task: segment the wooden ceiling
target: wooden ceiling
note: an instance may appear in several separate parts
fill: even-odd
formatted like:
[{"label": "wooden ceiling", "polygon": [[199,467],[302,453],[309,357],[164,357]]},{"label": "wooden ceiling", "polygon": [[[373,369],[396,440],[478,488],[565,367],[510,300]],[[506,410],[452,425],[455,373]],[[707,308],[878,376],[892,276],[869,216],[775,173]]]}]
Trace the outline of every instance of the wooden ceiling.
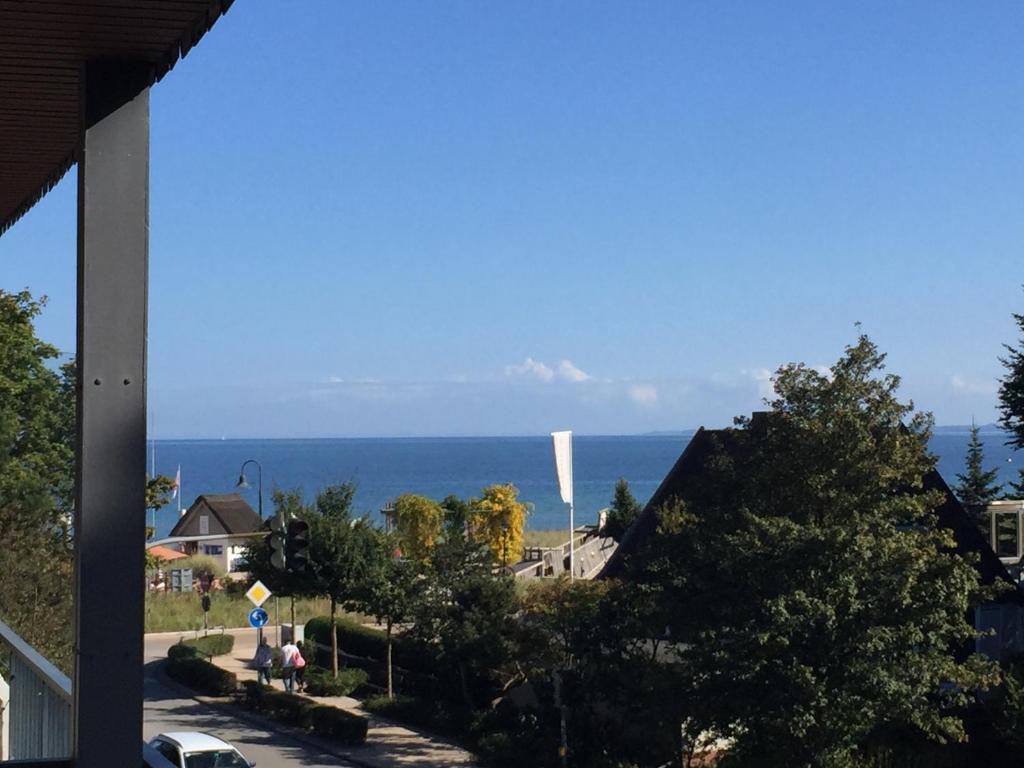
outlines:
[{"label": "wooden ceiling", "polygon": [[231,4],[232,0],[0,0],[0,234],[5,231],[51,188],[75,162],[80,130],[80,77],[87,62],[127,58],[151,64],[149,84],[156,82],[199,41]]}]

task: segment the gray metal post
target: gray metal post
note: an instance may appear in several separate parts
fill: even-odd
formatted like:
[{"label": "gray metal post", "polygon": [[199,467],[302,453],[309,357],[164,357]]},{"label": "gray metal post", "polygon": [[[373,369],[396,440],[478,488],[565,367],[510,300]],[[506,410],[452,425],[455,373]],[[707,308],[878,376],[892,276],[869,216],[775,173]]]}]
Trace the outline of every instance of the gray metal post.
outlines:
[{"label": "gray metal post", "polygon": [[76,768],[140,765],[143,720],[144,486],[146,451],[146,353],[148,246],[149,107],[146,66],[128,62],[108,62],[87,67],[83,75],[82,139],[78,172],[78,262],[76,506],[76,639],[73,753]]}]

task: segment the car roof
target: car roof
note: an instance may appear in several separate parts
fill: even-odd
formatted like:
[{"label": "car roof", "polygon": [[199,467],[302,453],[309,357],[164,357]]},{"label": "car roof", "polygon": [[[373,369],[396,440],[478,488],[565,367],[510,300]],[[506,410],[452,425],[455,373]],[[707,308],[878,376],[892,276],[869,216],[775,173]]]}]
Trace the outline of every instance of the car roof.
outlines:
[{"label": "car roof", "polygon": [[174,743],[186,752],[197,751],[206,751],[218,749],[233,748],[230,744],[219,738],[203,732],[171,732],[160,734],[158,738]]}]

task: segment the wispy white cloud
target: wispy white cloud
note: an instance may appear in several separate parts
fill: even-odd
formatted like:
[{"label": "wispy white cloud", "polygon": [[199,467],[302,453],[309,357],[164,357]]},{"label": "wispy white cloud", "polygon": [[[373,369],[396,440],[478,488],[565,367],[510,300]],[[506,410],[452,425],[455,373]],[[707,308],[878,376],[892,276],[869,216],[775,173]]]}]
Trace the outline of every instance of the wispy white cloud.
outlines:
[{"label": "wispy white cloud", "polygon": [[953,391],[958,394],[974,395],[995,396],[998,391],[998,382],[995,380],[972,379],[959,374],[956,374],[951,377],[950,384]]},{"label": "wispy white cloud", "polygon": [[578,383],[590,380],[591,376],[577,367],[570,360],[564,359],[558,363],[557,372],[557,376],[561,379],[572,382]]},{"label": "wispy white cloud", "polygon": [[550,383],[557,380],[573,383],[579,383],[592,380],[591,376],[567,359],[563,359],[553,367],[541,361],[528,357],[521,364],[505,366],[505,377],[516,378],[530,378],[546,383]]},{"label": "wispy white cloud", "polygon": [[640,406],[647,407],[651,407],[657,404],[658,400],[658,390],[653,384],[630,384],[627,389],[627,397],[634,403]]},{"label": "wispy white cloud", "polygon": [[773,372],[766,368],[742,369],[741,374],[753,380],[756,384],[759,397],[763,399],[773,399],[776,395],[772,378]]},{"label": "wispy white cloud", "polygon": [[553,380],[555,376],[555,372],[547,365],[528,356],[523,363],[518,365],[510,365],[505,367],[505,375],[508,377],[524,377],[533,378],[545,382],[549,382]]}]

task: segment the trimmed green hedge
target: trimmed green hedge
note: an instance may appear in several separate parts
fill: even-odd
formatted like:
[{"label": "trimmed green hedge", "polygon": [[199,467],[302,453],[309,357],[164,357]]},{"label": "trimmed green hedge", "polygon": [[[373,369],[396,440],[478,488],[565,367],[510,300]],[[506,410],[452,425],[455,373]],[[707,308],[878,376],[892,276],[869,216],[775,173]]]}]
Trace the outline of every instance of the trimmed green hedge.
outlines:
[{"label": "trimmed green hedge", "polygon": [[230,653],[233,649],[235,639],[233,635],[225,634],[215,634],[193,639],[185,640],[183,644],[195,648],[202,656],[211,657]]},{"label": "trimmed green hedge", "polygon": [[382,695],[364,699],[363,708],[375,714],[418,728],[422,728],[440,735],[447,736],[460,741],[467,741],[470,725],[468,716],[461,717],[439,700],[428,700],[409,696],[397,695],[392,699]]},{"label": "trimmed green hedge", "polygon": [[308,698],[279,691],[271,687],[258,684],[254,681],[244,681],[243,686],[243,702],[246,707],[280,722],[309,730],[325,738],[347,745],[358,745],[365,741],[368,725],[367,719],[334,707],[318,704]]},{"label": "trimmed green hedge", "polygon": [[336,678],[330,672],[322,669],[308,667],[304,678],[305,686],[305,692],[314,696],[347,696],[367,684],[369,680],[369,675],[365,670],[354,668],[340,669]]},{"label": "trimmed green hedge", "polygon": [[189,657],[180,651],[176,656],[172,656],[169,651],[169,658],[166,669],[168,675],[184,685],[201,693],[214,696],[221,696],[233,693],[237,688],[237,678],[235,674],[225,671],[205,660],[194,656]]},{"label": "trimmed green hedge", "polygon": [[[386,661],[386,637],[383,632],[359,624],[347,618],[339,618],[336,623],[339,649],[344,653],[371,659],[382,662]],[[429,655],[412,642],[400,636],[392,636],[392,658],[394,666],[413,672],[429,675],[433,672],[433,662]],[[305,637],[330,647],[330,619],[326,617],[316,617],[305,624]]]}]

